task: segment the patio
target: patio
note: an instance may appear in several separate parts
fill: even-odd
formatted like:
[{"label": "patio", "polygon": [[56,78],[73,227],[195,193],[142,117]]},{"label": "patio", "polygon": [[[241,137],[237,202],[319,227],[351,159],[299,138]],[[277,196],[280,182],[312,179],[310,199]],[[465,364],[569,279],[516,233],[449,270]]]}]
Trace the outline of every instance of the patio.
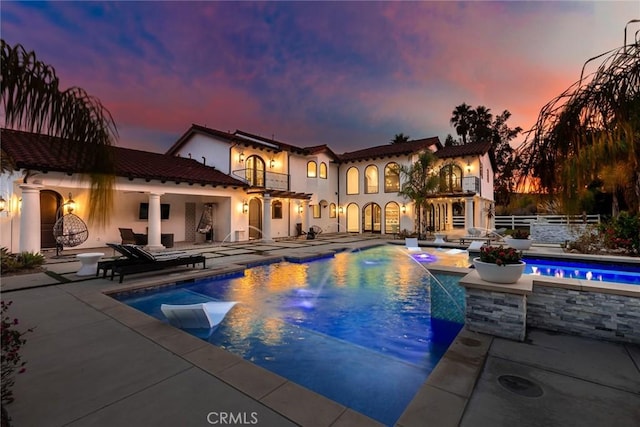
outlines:
[{"label": "patio", "polygon": [[[312,257],[347,248],[360,248],[386,242],[373,236],[351,235],[325,235],[315,241],[295,240],[172,248],[206,254],[207,271],[180,269],[130,276],[122,285],[100,278],[75,276],[80,264],[71,251],[47,262],[48,273],[2,277],[3,300],[14,300],[11,315],[20,319],[22,328],[35,327],[23,349],[28,371],[16,377],[15,402],[6,406],[15,425],[211,425],[230,415],[265,426],[356,426],[379,425],[368,418],[133,309],[103,294],[107,291],[144,287],[162,280],[168,283],[211,274],[243,270],[246,265],[289,254]],[[460,334],[398,422],[399,426],[504,425],[637,425],[640,419],[640,347],[618,344],[532,330],[525,344],[465,331]],[[505,375],[534,380],[529,390],[516,382],[503,381]],[[538,386],[543,394],[535,395]]]}]

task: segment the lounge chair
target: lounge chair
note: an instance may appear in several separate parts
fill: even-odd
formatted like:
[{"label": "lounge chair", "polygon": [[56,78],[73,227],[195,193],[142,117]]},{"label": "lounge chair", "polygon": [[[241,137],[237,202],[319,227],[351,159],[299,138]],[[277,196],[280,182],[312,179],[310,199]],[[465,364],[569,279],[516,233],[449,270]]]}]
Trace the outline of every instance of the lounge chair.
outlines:
[{"label": "lounge chair", "polygon": [[108,271],[112,269],[115,266],[137,264],[147,262],[139,257],[139,256],[132,253],[130,249],[123,245],[115,243],[107,243],[106,245],[111,248],[116,252],[120,254],[118,257],[104,260],[98,262],[96,273],[96,276],[99,276],[101,269],[103,272],[103,278],[106,278]]},{"label": "lounge chair", "polygon": [[418,241],[418,238],[405,238],[405,246],[409,252],[419,252],[423,250],[419,247]]},{"label": "lounge chair", "polygon": [[218,302],[214,301],[212,302],[184,305],[177,305],[161,304],[161,310],[171,325],[181,328],[212,328],[220,323],[237,302],[233,301],[227,302]]},{"label": "lounge chair", "polygon": [[145,234],[134,233],[131,228],[119,228],[120,233],[122,241],[122,245],[123,244],[146,245],[148,241],[148,236]]},{"label": "lounge chair", "polygon": [[196,266],[196,264],[202,263],[203,269],[206,268],[206,258],[202,255],[192,255],[182,252],[154,255],[148,252],[139,246],[131,245],[121,245],[130,251],[133,257],[137,257],[139,262],[116,264],[111,267],[111,281],[117,273],[120,277],[119,282],[122,283],[126,274],[137,273],[159,270],[171,267],[189,265]]}]

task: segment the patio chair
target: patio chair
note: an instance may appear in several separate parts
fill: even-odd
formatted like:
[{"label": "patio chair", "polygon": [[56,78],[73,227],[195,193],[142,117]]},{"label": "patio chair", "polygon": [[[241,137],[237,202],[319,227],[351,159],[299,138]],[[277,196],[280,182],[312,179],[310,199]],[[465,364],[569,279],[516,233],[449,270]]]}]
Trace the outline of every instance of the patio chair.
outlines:
[{"label": "patio chair", "polygon": [[148,241],[147,235],[145,234],[134,233],[131,228],[119,228],[120,233],[122,241],[122,245],[123,244],[146,245]]},{"label": "patio chair", "polygon": [[117,273],[120,277],[119,282],[122,283],[126,274],[154,271],[178,266],[191,265],[195,268],[196,264],[202,263],[203,269],[206,269],[206,259],[202,254],[196,255],[190,255],[184,252],[169,253],[154,255],[138,246],[132,245],[121,245],[125,248],[131,251],[132,256],[137,258],[140,262],[122,263],[117,263],[111,267],[111,281]]},{"label": "patio chair", "polygon": [[114,266],[123,265],[128,265],[141,263],[145,261],[131,251],[127,246],[115,243],[107,243],[106,245],[119,254],[119,256],[115,258],[99,261],[96,272],[96,276],[99,276],[101,269],[103,272],[103,278],[106,278],[108,271],[112,269]]},{"label": "patio chair", "polygon": [[409,252],[419,252],[423,250],[419,247],[418,241],[418,238],[405,238],[405,246]]},{"label": "patio chair", "polygon": [[226,315],[237,303],[236,301],[222,302],[212,301],[212,302],[184,305],[179,305],[161,304],[161,310],[171,325],[180,328],[212,328],[216,326],[223,320]]}]

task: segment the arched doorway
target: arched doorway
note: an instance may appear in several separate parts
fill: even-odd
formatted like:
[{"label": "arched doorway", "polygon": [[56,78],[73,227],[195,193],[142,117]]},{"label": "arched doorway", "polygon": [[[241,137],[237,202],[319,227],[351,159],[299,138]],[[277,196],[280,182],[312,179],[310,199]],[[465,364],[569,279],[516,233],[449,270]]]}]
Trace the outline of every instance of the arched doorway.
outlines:
[{"label": "arched doorway", "polygon": [[360,231],[359,226],[359,209],[357,204],[352,203],[347,206],[347,232],[352,232],[357,233]]},{"label": "arched doorway", "polygon": [[249,239],[262,239],[262,205],[260,200],[256,198],[252,198],[249,202]]},{"label": "arched doorway", "polygon": [[43,249],[56,248],[56,241],[53,232],[53,228],[59,216],[64,213],[58,211],[63,202],[62,196],[56,192],[51,190],[42,190],[40,193],[40,208],[41,248]]},{"label": "arched doorway", "polygon": [[363,209],[363,232],[381,233],[381,208],[378,204],[374,203],[368,203]]},{"label": "arched doorway", "polygon": [[265,163],[263,159],[255,155],[251,155],[246,161],[245,177],[249,184],[254,187],[265,187]]}]

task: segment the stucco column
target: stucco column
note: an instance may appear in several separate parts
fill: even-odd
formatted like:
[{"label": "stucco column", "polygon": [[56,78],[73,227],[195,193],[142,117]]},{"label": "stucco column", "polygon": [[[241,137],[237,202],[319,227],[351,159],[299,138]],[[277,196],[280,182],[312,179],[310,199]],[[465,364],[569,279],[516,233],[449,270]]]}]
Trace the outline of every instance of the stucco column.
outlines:
[{"label": "stucco column", "polygon": [[161,194],[153,193],[149,193],[149,200],[148,223],[148,245],[149,249],[163,249],[164,247],[161,243],[161,217],[160,198]]},{"label": "stucco column", "polygon": [[263,210],[262,233],[262,241],[269,242],[273,241],[271,233],[271,206],[272,198],[266,193],[263,197]]},{"label": "stucco column", "polygon": [[448,231],[453,229],[453,202],[448,200],[447,205],[447,220],[446,218],[447,225],[446,230]]},{"label": "stucco column", "polygon": [[40,190],[44,186],[36,184],[21,184],[20,187],[22,195],[22,203],[20,213],[20,221],[19,252],[30,252],[39,253],[41,249],[41,229],[40,206]]},{"label": "stucco column", "polygon": [[468,197],[466,198],[465,199],[465,231],[466,231],[470,228],[474,227],[474,207],[473,198],[469,197]]}]

